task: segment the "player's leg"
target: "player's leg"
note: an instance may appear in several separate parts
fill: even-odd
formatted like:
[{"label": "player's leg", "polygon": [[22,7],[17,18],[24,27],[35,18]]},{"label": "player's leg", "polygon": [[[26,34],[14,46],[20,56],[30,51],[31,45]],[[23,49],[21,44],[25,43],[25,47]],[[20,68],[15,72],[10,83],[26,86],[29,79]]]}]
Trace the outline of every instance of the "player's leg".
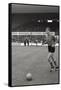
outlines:
[{"label": "player's leg", "polygon": [[55,69],[56,70],[59,68],[55,59],[55,58],[54,54],[56,53],[52,53],[52,62],[54,63]]},{"label": "player's leg", "polygon": [[29,47],[29,39],[27,42],[27,43]]},{"label": "player's leg", "polygon": [[24,41],[24,46],[26,46],[26,41]]},{"label": "player's leg", "polygon": [[51,69],[50,71],[54,70],[54,65],[52,61],[52,53],[49,52],[48,57],[48,61],[50,65]]},{"label": "player's leg", "polygon": [[48,46],[48,61],[51,67],[51,72],[54,68],[54,65],[52,61],[52,55],[51,50],[51,46]]}]

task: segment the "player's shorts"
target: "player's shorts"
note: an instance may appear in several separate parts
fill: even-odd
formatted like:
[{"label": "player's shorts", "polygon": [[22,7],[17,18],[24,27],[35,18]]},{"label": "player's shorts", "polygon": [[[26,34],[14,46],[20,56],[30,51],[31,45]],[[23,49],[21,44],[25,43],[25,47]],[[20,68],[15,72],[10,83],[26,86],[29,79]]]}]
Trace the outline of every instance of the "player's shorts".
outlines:
[{"label": "player's shorts", "polygon": [[48,46],[48,52],[54,53],[55,51],[55,45],[54,47],[50,46]]}]

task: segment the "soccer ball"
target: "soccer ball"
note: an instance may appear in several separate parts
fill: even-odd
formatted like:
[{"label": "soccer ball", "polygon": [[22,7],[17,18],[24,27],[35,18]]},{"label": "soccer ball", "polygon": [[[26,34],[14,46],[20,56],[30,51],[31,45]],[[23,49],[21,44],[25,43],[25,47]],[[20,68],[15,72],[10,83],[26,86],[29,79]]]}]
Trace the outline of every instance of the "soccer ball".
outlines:
[{"label": "soccer ball", "polygon": [[30,81],[32,80],[32,74],[31,73],[27,73],[26,78],[29,82]]}]

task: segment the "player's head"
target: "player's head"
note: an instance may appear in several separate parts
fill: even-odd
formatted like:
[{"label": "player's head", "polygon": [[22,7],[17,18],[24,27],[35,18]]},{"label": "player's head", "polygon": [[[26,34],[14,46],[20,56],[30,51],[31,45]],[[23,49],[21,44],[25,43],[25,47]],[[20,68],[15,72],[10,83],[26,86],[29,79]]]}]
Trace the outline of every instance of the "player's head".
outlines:
[{"label": "player's head", "polygon": [[47,26],[45,30],[46,34],[48,34],[49,36],[50,32],[50,28],[48,27]]}]

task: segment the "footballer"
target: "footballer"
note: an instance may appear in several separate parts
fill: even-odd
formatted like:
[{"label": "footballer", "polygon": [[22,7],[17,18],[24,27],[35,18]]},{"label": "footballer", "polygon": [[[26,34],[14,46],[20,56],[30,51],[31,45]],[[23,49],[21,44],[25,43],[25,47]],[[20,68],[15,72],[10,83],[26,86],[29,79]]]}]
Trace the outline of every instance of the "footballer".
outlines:
[{"label": "footballer", "polygon": [[48,45],[48,61],[51,67],[51,68],[50,72],[54,70],[56,70],[54,71],[58,70],[57,62],[56,61],[54,57],[55,51],[55,47],[56,41],[55,37],[51,34],[50,29],[48,26],[45,31],[46,33],[46,41]]}]

